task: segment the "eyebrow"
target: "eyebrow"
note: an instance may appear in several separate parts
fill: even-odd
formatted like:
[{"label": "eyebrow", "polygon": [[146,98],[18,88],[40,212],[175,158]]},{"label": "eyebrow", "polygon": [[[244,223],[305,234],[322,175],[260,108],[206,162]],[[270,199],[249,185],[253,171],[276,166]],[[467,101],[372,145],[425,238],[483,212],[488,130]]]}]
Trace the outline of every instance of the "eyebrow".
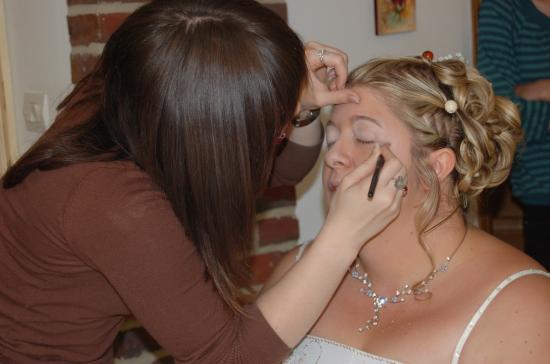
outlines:
[{"label": "eyebrow", "polygon": [[[369,116],[363,115],[353,115],[351,118],[352,123],[354,123],[357,121],[367,121],[371,122],[375,124],[379,127],[382,128],[381,122]],[[335,124],[331,121],[333,120],[328,120],[327,124],[328,125],[326,126]]]},{"label": "eyebrow", "polygon": [[379,127],[383,127],[381,126],[381,122],[371,117],[364,115],[355,115],[351,117],[351,120],[353,123],[357,121],[362,120],[371,122],[375,124]]}]

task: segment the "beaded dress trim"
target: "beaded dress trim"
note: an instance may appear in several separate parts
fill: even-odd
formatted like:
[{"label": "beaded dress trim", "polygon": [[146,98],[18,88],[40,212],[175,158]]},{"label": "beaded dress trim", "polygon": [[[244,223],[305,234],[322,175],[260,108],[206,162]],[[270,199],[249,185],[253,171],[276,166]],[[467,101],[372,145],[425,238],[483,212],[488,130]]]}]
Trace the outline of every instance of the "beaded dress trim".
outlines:
[{"label": "beaded dress trim", "polygon": [[294,350],[291,354],[283,363],[284,364],[351,364],[402,364],[401,362],[368,353],[347,345],[328,339],[312,335],[307,335],[299,345]]}]

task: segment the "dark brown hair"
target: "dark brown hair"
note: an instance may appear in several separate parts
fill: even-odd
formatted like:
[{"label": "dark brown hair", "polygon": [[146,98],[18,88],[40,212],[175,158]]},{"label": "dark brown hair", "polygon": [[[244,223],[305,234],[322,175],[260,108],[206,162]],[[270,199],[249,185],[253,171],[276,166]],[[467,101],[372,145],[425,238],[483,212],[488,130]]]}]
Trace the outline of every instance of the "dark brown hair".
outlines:
[{"label": "dark brown hair", "polygon": [[237,300],[239,288],[249,271],[244,262],[252,236],[256,194],[266,185],[274,157],[274,139],[293,116],[306,78],[306,67],[302,42],[283,20],[253,0],[158,0],[145,5],[129,16],[108,41],[96,69],[75,86],[74,90],[60,105],[60,112],[54,124],[3,176],[3,188],[13,188],[34,170],[50,170],[75,163],[92,161],[131,160],[151,176],[167,196],[186,233],[194,242],[206,265],[207,272],[226,302],[234,309],[240,309]]}]

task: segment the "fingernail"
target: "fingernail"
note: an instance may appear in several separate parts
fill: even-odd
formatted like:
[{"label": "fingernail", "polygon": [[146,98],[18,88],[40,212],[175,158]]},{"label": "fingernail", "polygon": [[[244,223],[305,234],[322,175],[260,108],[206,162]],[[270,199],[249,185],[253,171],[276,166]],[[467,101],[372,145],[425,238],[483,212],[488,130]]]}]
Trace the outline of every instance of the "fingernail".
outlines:
[{"label": "fingernail", "polygon": [[360,98],[356,95],[350,95],[348,99],[351,102],[358,104],[360,103]]}]

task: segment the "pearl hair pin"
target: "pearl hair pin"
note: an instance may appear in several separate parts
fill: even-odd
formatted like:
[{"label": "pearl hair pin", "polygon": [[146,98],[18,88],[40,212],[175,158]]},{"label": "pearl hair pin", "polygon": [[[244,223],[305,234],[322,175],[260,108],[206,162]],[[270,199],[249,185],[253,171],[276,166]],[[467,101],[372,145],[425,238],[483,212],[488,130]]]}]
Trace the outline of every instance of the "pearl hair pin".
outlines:
[{"label": "pearl hair pin", "polygon": [[445,103],[444,107],[447,113],[452,114],[453,114],[457,111],[458,107],[456,101],[452,100],[447,100]]},{"label": "pearl hair pin", "polygon": [[[455,100],[450,99],[445,102],[444,107],[445,111],[450,114],[456,113],[458,109],[458,105]],[[449,60],[456,58],[462,62],[465,62],[465,60],[461,53],[456,53],[454,57],[452,54],[443,57],[439,57],[438,60],[439,62]],[[422,53],[422,57],[430,61],[431,63],[434,57],[433,51],[427,50]]]}]

